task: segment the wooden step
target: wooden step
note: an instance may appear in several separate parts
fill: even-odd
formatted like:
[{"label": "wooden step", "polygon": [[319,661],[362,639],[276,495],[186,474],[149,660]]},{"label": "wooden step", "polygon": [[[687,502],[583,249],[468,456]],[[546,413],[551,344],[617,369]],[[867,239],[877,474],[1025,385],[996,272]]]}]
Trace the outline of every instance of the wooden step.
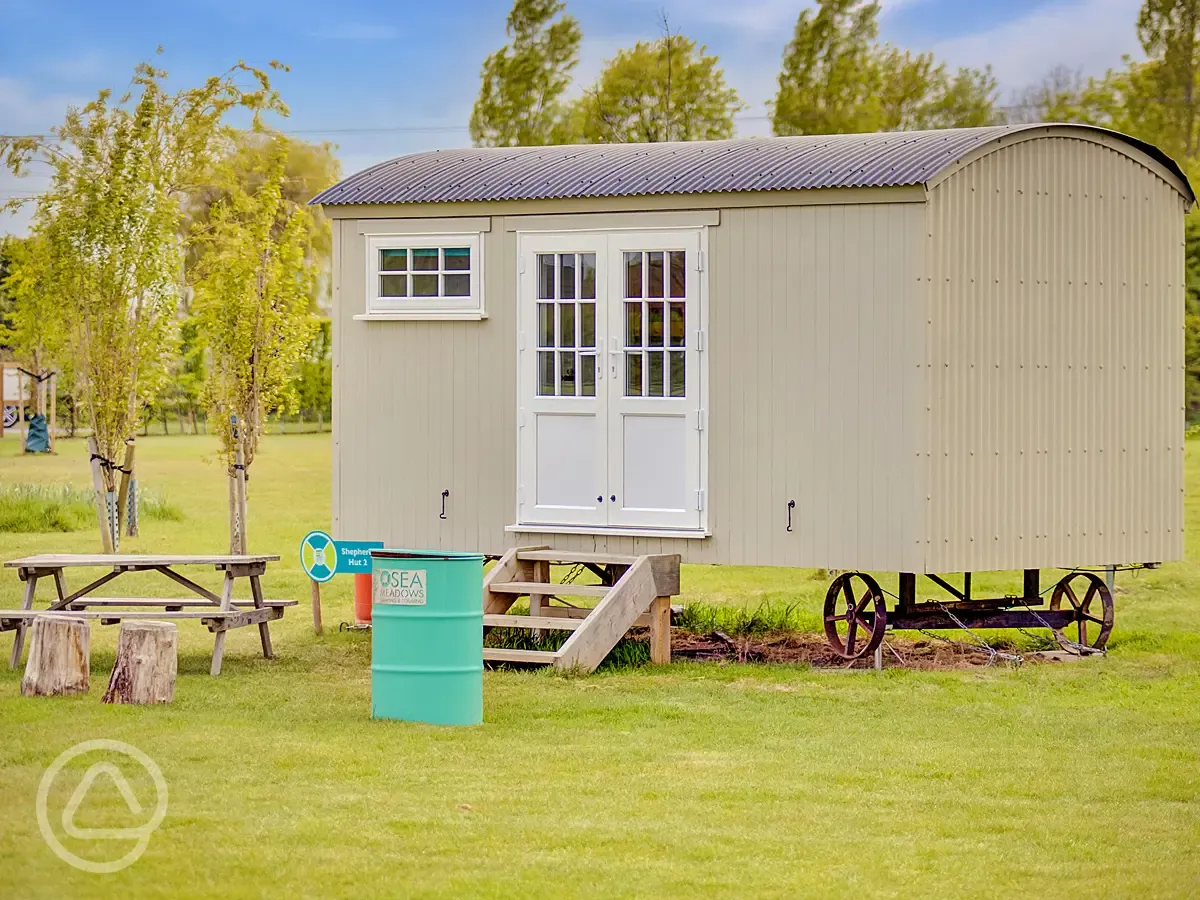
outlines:
[{"label": "wooden step", "polygon": [[485,627],[499,627],[540,629],[567,631],[572,631],[580,627],[583,622],[579,619],[548,616],[518,615],[506,615],[488,614],[483,616],[483,623]]},{"label": "wooden step", "polygon": [[583,584],[559,584],[540,582],[513,582],[492,583],[487,588],[494,593],[506,593],[524,595],[561,596],[604,597],[613,589],[605,585]]},{"label": "wooden step", "polygon": [[581,552],[546,550],[518,550],[517,558],[521,560],[540,561],[569,565],[584,563],[603,565],[632,565],[639,557],[627,555],[587,552]]},{"label": "wooden step", "polygon": [[484,661],[501,662],[513,662],[552,665],[555,661],[557,654],[551,651],[540,651],[484,647],[483,652]]}]

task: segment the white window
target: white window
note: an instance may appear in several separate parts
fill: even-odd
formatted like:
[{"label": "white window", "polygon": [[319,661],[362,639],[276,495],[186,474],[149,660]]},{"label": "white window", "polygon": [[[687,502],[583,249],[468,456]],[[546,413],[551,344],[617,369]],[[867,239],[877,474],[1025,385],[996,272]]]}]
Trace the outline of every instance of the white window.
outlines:
[{"label": "white window", "polygon": [[483,317],[482,264],[481,240],[478,233],[462,234],[404,235],[372,235],[367,238],[367,319],[478,319]]}]

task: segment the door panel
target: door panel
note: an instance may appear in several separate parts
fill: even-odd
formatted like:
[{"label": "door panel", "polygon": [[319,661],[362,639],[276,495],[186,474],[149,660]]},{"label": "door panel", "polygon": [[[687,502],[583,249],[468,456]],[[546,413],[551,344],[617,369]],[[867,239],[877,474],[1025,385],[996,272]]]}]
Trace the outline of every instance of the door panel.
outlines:
[{"label": "door panel", "polygon": [[698,529],[701,525],[701,358],[696,338],[701,326],[700,231],[569,234],[521,234],[518,248],[524,268],[520,278],[520,463],[519,522],[526,524]]},{"label": "door panel", "polygon": [[700,321],[699,259],[700,235],[698,231],[617,233],[610,236],[608,253],[610,274],[608,423],[609,441],[608,466],[609,498],[608,521],[611,525],[694,529],[700,527],[700,395],[699,356],[695,337]]},{"label": "door panel", "polygon": [[522,523],[569,525],[604,525],[606,521],[607,451],[606,398],[596,385],[603,373],[598,364],[605,276],[598,265],[605,249],[603,235],[544,235],[523,239],[520,251],[527,261],[520,280],[519,309],[520,347],[520,465],[519,516]]},{"label": "door panel", "polygon": [[647,512],[658,510],[684,511],[693,497],[687,497],[686,468],[683,464],[687,450],[687,422],[684,416],[625,415],[621,417],[622,428],[622,483],[615,488],[623,497],[623,505],[626,509]]}]

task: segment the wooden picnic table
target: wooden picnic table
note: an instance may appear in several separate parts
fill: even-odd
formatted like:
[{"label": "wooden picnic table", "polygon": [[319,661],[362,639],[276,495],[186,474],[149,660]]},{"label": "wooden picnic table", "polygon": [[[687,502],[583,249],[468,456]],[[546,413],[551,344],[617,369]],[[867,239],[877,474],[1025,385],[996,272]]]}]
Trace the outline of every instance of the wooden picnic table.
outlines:
[{"label": "wooden picnic table", "polygon": [[[99,620],[103,624],[115,624],[124,619],[152,618],[157,620],[198,619],[215,634],[211,674],[220,674],[226,633],[234,628],[258,625],[264,658],[273,658],[268,622],[282,617],[285,606],[296,606],[296,601],[264,600],[260,580],[268,563],[280,560],[278,555],[164,555],[142,554],[42,554],[5,562],[5,568],[16,568],[25,586],[21,610],[0,610],[0,631],[16,631],[9,668],[19,665],[28,622],[37,616],[60,614]],[[103,598],[90,596],[96,589],[125,573],[157,571],[198,596],[200,600],[169,598]],[[225,574],[220,596],[174,570],[178,566],[210,565]],[[107,568],[111,571],[68,594],[63,570],[81,567]],[[44,578],[53,578],[57,597],[46,610],[33,610],[37,582]],[[248,579],[252,601],[233,601],[233,587],[237,578]]]}]

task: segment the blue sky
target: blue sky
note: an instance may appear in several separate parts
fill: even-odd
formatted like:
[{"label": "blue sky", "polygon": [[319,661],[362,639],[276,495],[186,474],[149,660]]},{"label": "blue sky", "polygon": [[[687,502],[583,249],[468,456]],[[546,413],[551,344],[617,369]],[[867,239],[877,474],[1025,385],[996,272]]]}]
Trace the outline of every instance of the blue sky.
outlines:
[{"label": "blue sky", "polygon": [[[151,57],[160,43],[167,52],[158,60],[178,84],[195,82],[241,59],[257,65],[276,58],[292,66],[277,82],[293,114],[277,126],[310,139],[335,142],[347,173],[385,158],[417,150],[468,145],[467,121],[477,88],[481,59],[502,43],[509,0],[438,0],[434,2],[359,0],[158,0],[154,2],[0,0],[0,133],[38,133],[60,120],[67,105],[85,102],[102,86],[124,87],[134,64]],[[932,50],[952,65],[993,65],[1002,87],[1002,102],[1057,64],[1097,74],[1137,49],[1133,26],[1141,0],[883,0],[882,38],[912,50]],[[764,104],[772,94],[782,52],[804,0],[568,0],[568,8],[581,22],[585,38],[576,81],[589,83],[618,48],[657,35],[659,11],[665,10],[675,28],[705,44],[722,59],[728,79],[748,105],[737,121],[740,134],[768,133]],[[0,198],[38,189],[37,178],[18,182],[0,173]],[[20,219],[0,219],[0,230],[22,230]]]}]

